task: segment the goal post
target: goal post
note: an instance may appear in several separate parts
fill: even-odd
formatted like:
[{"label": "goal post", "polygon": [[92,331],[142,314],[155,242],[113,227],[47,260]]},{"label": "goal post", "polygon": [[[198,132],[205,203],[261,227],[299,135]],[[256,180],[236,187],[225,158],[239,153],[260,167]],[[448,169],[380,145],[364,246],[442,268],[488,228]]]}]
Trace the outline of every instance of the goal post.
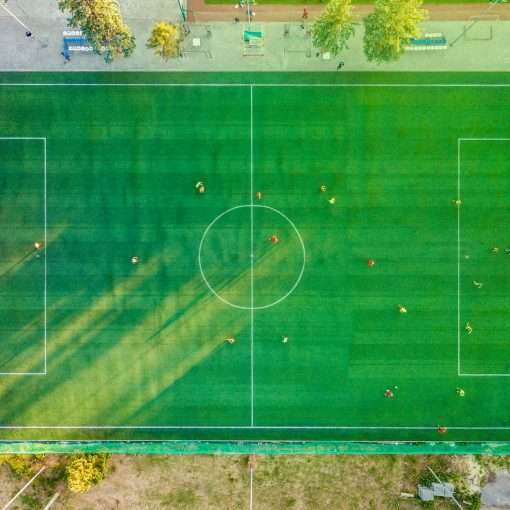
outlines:
[{"label": "goal post", "polygon": [[463,36],[465,41],[487,41],[492,40],[494,36],[493,27],[494,23],[500,20],[500,15],[487,15],[471,16],[470,21],[463,29]]}]

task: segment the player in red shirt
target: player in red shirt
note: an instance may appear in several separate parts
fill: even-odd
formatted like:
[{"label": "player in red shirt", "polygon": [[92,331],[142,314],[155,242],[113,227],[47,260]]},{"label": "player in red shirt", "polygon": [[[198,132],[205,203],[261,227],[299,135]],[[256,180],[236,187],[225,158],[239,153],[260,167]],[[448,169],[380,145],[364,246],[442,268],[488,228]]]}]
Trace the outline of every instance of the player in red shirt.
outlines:
[{"label": "player in red shirt", "polygon": [[279,242],[279,238],[274,234],[272,236],[271,234],[270,240],[272,244],[277,244]]}]

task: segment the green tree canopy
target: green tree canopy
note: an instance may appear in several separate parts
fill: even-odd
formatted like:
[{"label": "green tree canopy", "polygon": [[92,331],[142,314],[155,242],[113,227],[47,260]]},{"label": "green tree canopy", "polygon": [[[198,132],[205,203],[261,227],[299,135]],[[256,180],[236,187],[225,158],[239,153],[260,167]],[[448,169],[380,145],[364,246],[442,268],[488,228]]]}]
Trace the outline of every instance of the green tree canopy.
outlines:
[{"label": "green tree canopy", "polygon": [[67,484],[69,489],[74,492],[86,492],[94,485],[98,483],[104,478],[109,454],[77,454],[72,456],[70,461],[66,468]]},{"label": "green tree canopy", "polygon": [[153,28],[150,38],[147,43],[147,47],[155,49],[156,53],[166,60],[177,56],[179,52],[179,49],[181,34],[179,26],[168,22],[157,22]]},{"label": "green tree canopy", "polygon": [[397,60],[404,51],[404,47],[411,37],[419,36],[418,24],[427,18],[427,11],[421,8],[422,0],[376,0],[373,12],[365,18],[364,51],[368,60],[379,63]]},{"label": "green tree canopy", "polygon": [[312,27],[312,36],[314,46],[324,51],[328,51],[337,56],[341,50],[347,47],[347,41],[355,32],[354,24],[354,19],[352,15],[352,9],[351,0],[331,0],[327,5],[323,12],[317,17]]},{"label": "green tree canopy", "polygon": [[81,29],[96,52],[104,55],[105,61],[110,62],[120,55],[126,57],[132,54],[135,48],[135,39],[127,25],[123,21],[118,0],[58,0],[59,7],[62,11],[67,10],[72,14],[68,21],[71,26]]}]

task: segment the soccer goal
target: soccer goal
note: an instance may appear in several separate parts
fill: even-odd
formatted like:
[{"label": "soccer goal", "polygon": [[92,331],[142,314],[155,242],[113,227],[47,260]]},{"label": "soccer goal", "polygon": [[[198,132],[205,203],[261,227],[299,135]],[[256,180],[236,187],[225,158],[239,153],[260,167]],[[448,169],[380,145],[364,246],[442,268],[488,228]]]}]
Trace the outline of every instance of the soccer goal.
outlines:
[{"label": "soccer goal", "polygon": [[212,38],[212,30],[210,25],[196,24],[183,24],[183,32],[184,36],[182,42],[180,53],[180,57],[190,57],[201,56],[208,59],[213,58],[210,41]]},{"label": "soccer goal", "polygon": [[310,24],[303,22],[298,24],[285,24],[283,33],[284,43],[283,53],[285,58],[294,55],[303,56],[309,59],[312,55],[312,44]]},{"label": "soccer goal", "polygon": [[463,26],[463,38],[467,41],[489,41],[493,39],[494,35],[494,23],[500,20],[500,15],[479,15],[470,17],[470,23]]}]

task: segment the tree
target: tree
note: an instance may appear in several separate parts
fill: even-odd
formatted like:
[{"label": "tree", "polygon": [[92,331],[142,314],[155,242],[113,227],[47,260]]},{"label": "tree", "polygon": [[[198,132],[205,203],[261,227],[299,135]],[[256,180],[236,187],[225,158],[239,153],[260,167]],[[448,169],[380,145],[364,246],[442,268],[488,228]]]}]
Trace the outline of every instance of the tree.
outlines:
[{"label": "tree", "polygon": [[0,465],[4,464],[8,465],[16,476],[20,478],[32,476],[36,470],[40,468],[44,459],[44,455],[2,454],[0,457]]},{"label": "tree", "polygon": [[103,54],[106,62],[110,62],[119,56],[127,57],[132,54],[135,48],[135,39],[127,25],[123,21],[118,0],[58,0],[59,7],[62,11],[68,10],[72,13],[68,21],[71,26],[81,29],[86,36],[90,44],[98,54]]},{"label": "tree", "polygon": [[150,38],[147,43],[147,47],[155,49],[155,52],[165,60],[176,57],[178,55],[181,35],[180,26],[167,22],[157,22],[153,28]]},{"label": "tree", "polygon": [[313,43],[315,47],[319,48],[323,51],[328,51],[337,56],[340,51],[347,47],[347,41],[355,32],[354,24],[354,19],[352,15],[352,9],[351,0],[331,0],[327,5],[325,9],[317,18],[313,24],[312,31]]},{"label": "tree", "polygon": [[368,60],[379,63],[397,60],[404,51],[404,47],[410,38],[418,36],[419,32],[418,24],[427,18],[427,11],[421,8],[422,0],[376,0],[374,11],[365,18],[364,51]]},{"label": "tree", "polygon": [[94,485],[98,483],[104,478],[109,456],[110,455],[101,453],[99,454],[77,454],[72,456],[66,468],[67,482],[68,488],[74,492],[86,492]]}]

